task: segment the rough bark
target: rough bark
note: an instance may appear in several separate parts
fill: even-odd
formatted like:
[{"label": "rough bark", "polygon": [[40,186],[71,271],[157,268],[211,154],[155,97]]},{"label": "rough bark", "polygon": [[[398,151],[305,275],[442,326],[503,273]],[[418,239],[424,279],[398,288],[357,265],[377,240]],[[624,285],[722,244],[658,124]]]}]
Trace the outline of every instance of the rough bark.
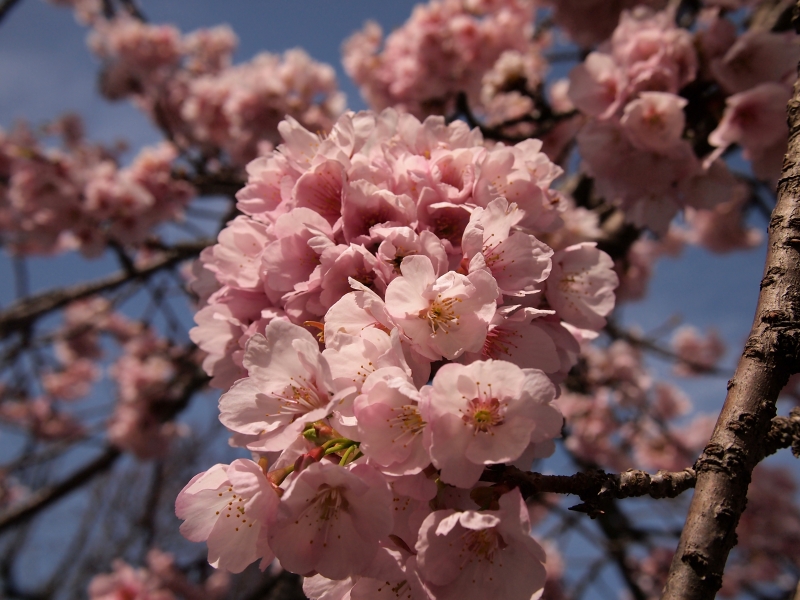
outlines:
[{"label": "rough bark", "polygon": [[571,509],[593,515],[594,509],[601,510],[600,505],[604,500],[646,496],[657,498],[672,498],[693,487],[695,482],[695,471],[690,468],[677,473],[660,471],[654,476],[643,471],[631,469],[619,474],[610,474],[600,470],[587,471],[568,476],[558,475],[548,475],[532,472],[525,472],[515,467],[501,466],[487,468],[481,480],[504,484],[510,487],[518,487],[525,498],[541,493],[571,494],[579,496],[585,503]]},{"label": "rough bark", "polygon": [[736,544],[736,528],[745,506],[752,470],[763,455],[763,449],[775,411],[775,402],[788,377],[800,368],[800,84],[798,82],[788,106],[789,142],[778,187],[777,202],[770,221],[767,256],[754,322],[734,376],[728,383],[728,393],[710,441],[695,466],[697,473],[696,487],[682,535],[670,569],[662,600],[697,600],[714,598],[721,585],[724,566],[731,548]]}]

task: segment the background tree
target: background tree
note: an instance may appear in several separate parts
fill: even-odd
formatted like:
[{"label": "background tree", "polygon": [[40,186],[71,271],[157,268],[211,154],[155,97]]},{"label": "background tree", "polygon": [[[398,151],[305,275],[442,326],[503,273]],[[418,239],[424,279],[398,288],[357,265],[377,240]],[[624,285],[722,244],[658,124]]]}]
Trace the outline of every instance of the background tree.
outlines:
[{"label": "background tree", "polygon": [[[77,115],[10,124],[0,138],[0,234],[8,282],[1,318],[3,446],[0,525],[0,582],[7,597],[301,598],[300,577],[269,564],[273,551],[287,567],[306,575],[305,592],[311,598],[446,597],[488,593],[434,569],[445,514],[497,515],[506,529],[465,529],[518,551],[497,595],[526,598],[544,585],[544,598],[618,597],[667,598],[794,598],[800,573],[796,468],[785,451],[770,466],[753,467],[783,447],[800,454],[797,370],[796,106],[792,91],[800,50],[789,0],[636,2],[447,0],[420,6],[388,37],[371,21],[342,45],[344,68],[374,114],[349,115],[333,68],[296,49],[233,63],[238,38],[227,25],[188,32],[152,22],[164,7],[121,0],[63,0],[87,32],[102,97],[141,110],[162,139],[144,147],[90,142]],[[269,547],[210,539],[208,550],[179,536],[174,500],[194,474],[208,470],[177,501],[187,538],[201,539],[191,515],[205,491],[260,480],[251,515],[279,484],[284,512],[297,503],[295,479],[329,487],[334,471],[369,483],[369,505],[381,506],[383,485],[410,516],[363,538],[345,566],[296,556],[286,523],[270,531]],[[324,351],[285,349],[331,367],[330,394],[354,407],[349,415],[337,405],[279,431],[302,435],[286,451],[236,410],[270,387],[270,371],[252,366],[321,330]],[[753,326],[735,372],[720,361],[728,341],[740,348],[741,324],[703,333],[677,319],[722,264],[734,294],[757,288],[742,265],[760,267],[759,249],[769,224],[766,265]],[[494,430],[512,441],[512,405],[526,421],[526,450],[451,452],[461,441],[444,437],[449,377],[496,377],[494,403],[468,408],[475,437]],[[412,458],[398,459],[376,417],[397,401],[434,431]],[[56,10],[41,3],[0,3],[1,35]],[[394,347],[381,355],[382,366],[409,372],[374,377],[351,360],[355,347],[380,348],[394,327]],[[681,254],[667,276],[694,278],[681,296],[649,280],[657,259]],[[373,302],[371,333],[349,336],[350,301]],[[427,270],[448,301],[408,307],[430,291],[410,275]],[[540,552],[513,506],[522,497],[547,556],[545,578]],[[372,545],[401,559],[398,574],[369,565]],[[517,366],[497,374],[483,359],[502,359],[530,369],[516,389]],[[727,317],[735,300],[716,297],[714,311]],[[388,25],[402,23],[409,7],[396,6]],[[729,395],[717,420],[725,377]],[[261,557],[265,573],[246,565]],[[373,307],[386,300],[383,322]]]}]

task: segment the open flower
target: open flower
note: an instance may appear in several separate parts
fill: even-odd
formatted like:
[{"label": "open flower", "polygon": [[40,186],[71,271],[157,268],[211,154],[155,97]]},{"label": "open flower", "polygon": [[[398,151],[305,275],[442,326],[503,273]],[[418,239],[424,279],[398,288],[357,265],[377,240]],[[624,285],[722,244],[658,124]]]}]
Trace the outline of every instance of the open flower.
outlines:
[{"label": "open flower", "polygon": [[613,261],[606,253],[596,248],[595,242],[586,242],[571,246],[556,253],[553,259],[553,269],[547,281],[546,297],[551,306],[564,321],[576,327],[589,329],[597,331],[606,325],[605,317],[613,309],[615,300],[614,291],[618,284],[618,277],[613,269]]},{"label": "open flower", "polygon": [[250,460],[238,459],[230,465],[217,464],[207,471],[197,475],[183,488],[176,500],[176,515],[184,521],[179,531],[188,539],[197,542],[208,540],[208,559],[211,566],[237,573],[241,572],[250,564],[260,558],[262,571],[275,558],[267,542],[267,530],[275,516],[279,501],[277,494],[265,477],[259,465]]},{"label": "open flower", "polygon": [[504,295],[519,296],[535,293],[543,287],[542,282],[550,274],[552,250],[532,235],[510,229],[524,216],[514,203],[509,204],[503,197],[491,201],[485,209],[476,208],[473,212],[463,237],[462,246],[465,258],[471,261],[470,270],[475,271],[475,256],[480,254],[483,260],[479,262],[480,266],[490,272],[495,279],[500,290]]},{"label": "open flower", "polygon": [[493,277],[485,271],[477,271],[465,276],[451,271],[437,279],[431,261],[427,256],[418,255],[405,257],[400,265],[402,275],[391,282],[386,290],[386,307],[388,312],[420,353],[434,361],[442,357],[453,359],[467,351],[477,352],[482,347],[490,321],[495,312],[498,293],[497,285]]},{"label": "open flower", "polygon": [[243,362],[250,376],[240,380],[220,399],[220,421],[232,431],[243,434],[260,436],[260,441],[250,444],[249,448],[264,451],[282,451],[302,430],[303,424],[324,418],[329,412],[334,392],[330,369],[313,336],[303,328],[284,321],[274,320],[266,327],[265,336],[255,335],[248,341]]},{"label": "open flower", "polygon": [[466,600],[490,598],[501,598],[505,600],[531,600],[544,585],[546,576],[544,567],[545,553],[539,544],[529,536],[530,524],[526,506],[518,489],[500,497],[498,511],[469,511],[457,512],[451,509],[433,512],[423,522],[416,545],[418,569],[426,588],[435,600]]},{"label": "open flower", "polygon": [[291,481],[281,500],[277,521],[270,531],[270,544],[275,549],[283,567],[295,573],[308,573],[315,571],[329,579],[340,579],[359,574],[372,562],[378,549],[378,541],[392,531],[391,491],[385,479],[370,466],[359,464],[349,469],[325,462],[311,464]]},{"label": "open flower", "polygon": [[539,443],[559,436],[563,417],[551,403],[556,393],[555,386],[542,371],[535,369],[522,369],[511,363],[503,361],[488,360],[473,363],[469,365],[447,364],[438,371],[428,392],[423,395],[422,415],[428,423],[425,433],[430,445],[430,454],[434,465],[440,469],[442,481],[459,487],[468,488],[477,483],[485,465],[510,462],[519,458],[531,443]]},{"label": "open flower", "polygon": [[354,408],[358,423],[362,452],[383,467],[382,472],[394,475],[412,474],[422,471],[431,462],[423,442],[423,431],[425,424],[419,410],[419,392],[406,372],[396,367],[388,367],[377,370],[367,378],[362,389],[362,394],[355,399]]}]

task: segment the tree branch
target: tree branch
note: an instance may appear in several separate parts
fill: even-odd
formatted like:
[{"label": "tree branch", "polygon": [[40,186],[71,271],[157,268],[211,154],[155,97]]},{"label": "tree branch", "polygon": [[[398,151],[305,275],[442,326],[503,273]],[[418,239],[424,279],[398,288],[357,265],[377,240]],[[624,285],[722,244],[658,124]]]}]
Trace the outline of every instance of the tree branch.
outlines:
[{"label": "tree branch", "polygon": [[117,448],[109,447],[99,456],[61,482],[52,486],[38,490],[0,514],[0,533],[13,526],[21,523],[66,495],[82,486],[98,474],[103,472],[110,468],[120,456],[121,452]]},{"label": "tree branch", "polygon": [[[603,513],[603,503],[613,499],[648,496],[656,499],[676,497],[696,485],[697,477],[696,469],[688,468],[679,472],[660,471],[653,476],[644,471],[631,469],[618,474],[607,473],[598,469],[590,470],[572,475],[548,475],[532,472],[526,472],[512,466],[496,465],[487,467],[480,480],[510,487],[518,487],[525,499],[543,493],[567,494],[579,496],[583,503],[569,509],[586,513],[593,518]],[[788,417],[774,417],[771,421],[769,430],[754,455],[757,462],[783,448],[791,448],[796,457],[800,457],[800,407],[795,407]]]},{"label": "tree branch", "polygon": [[[119,449],[109,445],[102,454],[61,482],[38,490],[0,514],[0,533],[8,528],[22,523],[61,498],[89,482],[93,477],[110,469],[122,454]],[[193,394],[203,388],[209,380],[208,376],[195,364],[190,355],[195,349],[191,346],[180,360],[184,363],[184,368],[179,370],[179,374],[171,383],[170,389],[175,391],[175,397],[168,390],[164,397],[173,399],[155,404],[152,408],[154,416],[162,423],[171,420],[187,406]]]},{"label": "tree branch", "polygon": [[683,358],[675,352],[661,346],[655,342],[647,338],[643,337],[621,328],[613,321],[609,320],[605,328],[606,333],[614,340],[620,339],[625,341],[634,346],[648,350],[668,360],[671,360],[682,364],[699,374],[728,375],[730,372],[715,366],[710,366],[694,362]]},{"label": "tree branch", "polygon": [[184,260],[197,255],[204,248],[212,244],[211,240],[200,240],[185,244],[179,244],[167,250],[157,259],[140,268],[134,268],[131,272],[123,271],[96,281],[53,290],[22,299],[0,313],[0,339],[4,338],[16,331],[26,327],[42,316],[59,309],[74,301],[79,300],[104,292],[110,291],[128,282],[138,279],[146,279],[162,269],[168,268]]},{"label": "tree branch", "polygon": [[246,185],[246,180],[242,179],[240,174],[233,170],[223,170],[212,174],[202,173],[189,174],[184,170],[178,169],[172,172],[173,179],[186,181],[192,184],[196,189],[199,196],[224,196],[234,199],[236,193]]},{"label": "tree branch", "polygon": [[0,23],[7,15],[21,0],[3,0],[0,3]]},{"label": "tree branch", "polygon": [[640,470],[629,470],[619,474],[610,474],[600,470],[596,470],[569,475],[547,475],[531,472],[524,472],[514,466],[490,466],[484,473],[481,480],[504,484],[519,488],[524,498],[528,498],[541,493],[551,493],[577,495],[585,502],[569,509],[587,513],[593,519],[598,513],[600,505],[604,500],[646,496],[654,498],[672,498],[695,486],[696,475],[693,469],[688,468],[680,472],[659,471],[655,476]]},{"label": "tree branch", "polygon": [[793,97],[788,104],[789,143],[778,188],[777,203],[770,220],[767,258],[754,322],[747,342],[733,378],[728,382],[728,393],[710,441],[696,464],[697,484],[680,541],[672,562],[662,600],[696,600],[713,598],[721,586],[724,567],[729,553],[736,541],[736,528],[745,506],[752,471],[758,461],[774,415],[776,398],[792,373],[796,373],[800,364],[800,171],[800,83],[796,83]]}]

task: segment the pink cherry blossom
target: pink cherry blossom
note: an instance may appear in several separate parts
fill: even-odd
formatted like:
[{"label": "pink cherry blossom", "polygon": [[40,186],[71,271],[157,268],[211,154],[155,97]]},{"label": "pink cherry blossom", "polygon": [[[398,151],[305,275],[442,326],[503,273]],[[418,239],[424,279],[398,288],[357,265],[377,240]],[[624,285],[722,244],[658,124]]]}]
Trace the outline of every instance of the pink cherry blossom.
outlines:
[{"label": "pink cherry blossom", "polygon": [[208,561],[213,567],[239,573],[256,560],[261,559],[260,568],[264,569],[275,558],[267,543],[267,532],[277,513],[279,500],[276,493],[258,465],[250,460],[239,459],[228,465],[217,464],[207,471],[197,475],[185,486],[176,499],[176,515],[185,522],[181,525],[181,533],[191,541],[207,541],[209,552]]},{"label": "pink cherry blossom", "polygon": [[344,333],[358,337],[364,329],[371,328],[376,328],[388,334],[395,326],[394,321],[388,312],[382,298],[372,290],[353,280],[351,284],[356,290],[345,295],[329,309],[325,316],[324,337],[332,340],[337,333]]},{"label": "pink cherry blossom", "polygon": [[274,240],[274,236],[270,235],[263,224],[240,215],[229,223],[219,234],[217,244],[213,246],[203,262],[204,268],[213,273],[220,284],[233,286],[239,289],[256,291],[264,287],[260,278],[261,262],[261,255],[267,245]]},{"label": "pink cherry blossom", "polygon": [[121,598],[133,600],[176,600],[176,596],[169,590],[164,588],[161,581],[146,569],[135,569],[121,560],[117,559],[113,563],[113,572],[109,574],[100,574],[92,578],[87,591],[90,600],[120,600]]},{"label": "pink cherry blossom", "polygon": [[421,414],[428,423],[425,434],[429,440],[431,460],[441,471],[441,481],[460,487],[469,488],[477,482],[485,465],[508,462],[518,459],[531,442],[540,442],[560,436],[562,416],[551,404],[556,394],[556,388],[543,372],[535,369],[522,369],[508,362],[488,360],[465,365],[447,364],[437,372],[431,389],[424,397]]},{"label": "pink cherry blossom", "polygon": [[430,259],[425,256],[407,256],[400,265],[402,276],[392,281],[386,291],[386,308],[404,334],[408,337],[419,352],[434,361],[443,356],[450,359],[457,357],[465,351],[477,351],[483,344],[489,322],[494,314],[498,292],[494,278],[484,271],[477,271],[465,276],[450,271],[437,279]]},{"label": "pink cherry blossom", "polygon": [[755,30],[743,32],[730,47],[724,55],[711,63],[711,71],[714,76],[729,92],[736,93],[745,91],[767,82],[787,83],[787,78],[793,77],[797,62],[800,58],[800,47],[794,37],[785,33],[777,33]]},{"label": "pink cherry blossom", "polygon": [[764,83],[745,91],[730,96],[726,101],[726,109],[722,119],[716,129],[709,134],[708,143],[719,148],[706,161],[707,163],[720,155],[730,144],[737,143],[745,149],[744,156],[753,162],[754,173],[763,179],[776,179],[780,170],[788,133],[785,114],[786,104],[791,96],[791,89],[786,85],[775,83]]},{"label": "pink cherry blossom", "polygon": [[[541,290],[541,284],[550,274],[552,250],[546,245],[531,235],[518,231],[511,232],[512,227],[524,217],[515,204],[510,204],[503,198],[494,199],[485,209],[478,208],[473,211],[463,237],[462,246],[465,260],[470,261],[480,253],[482,259],[475,266],[489,271],[496,281],[500,292],[505,295],[518,296],[534,293]],[[470,271],[475,269],[470,263]]]},{"label": "pink cherry blossom", "polygon": [[384,39],[381,27],[372,21],[345,43],[343,60],[346,70],[361,88],[362,94],[373,107],[380,109],[390,106],[399,107],[415,115],[444,114],[452,104],[457,91],[466,91],[471,98],[478,99],[482,76],[505,50],[524,50],[528,43],[533,8],[527,3],[516,0],[506,0],[493,6],[476,3],[467,4],[458,0],[447,0],[417,6],[408,22]]},{"label": "pink cherry blossom", "polygon": [[377,370],[390,367],[397,368],[410,376],[410,370],[403,355],[397,330],[394,330],[389,334],[377,328],[368,327],[360,331],[358,335],[353,335],[340,331],[325,340],[326,347],[322,354],[330,366],[334,383],[339,389],[353,384],[359,392],[366,379]]},{"label": "pink cherry blossom", "polygon": [[565,208],[558,196],[549,188],[553,181],[562,174],[563,170],[552,162],[542,151],[542,141],[528,139],[511,147],[497,146],[486,153],[480,163],[480,174],[475,183],[474,190],[474,200],[477,205],[485,207],[495,198],[504,197],[510,203],[515,203],[525,216],[517,224],[537,231],[549,231],[557,228],[560,224],[559,214]]},{"label": "pink cherry blossom", "polygon": [[215,294],[211,301],[194,316],[197,326],[190,330],[190,339],[208,354],[203,361],[203,368],[212,377],[211,386],[226,390],[237,380],[245,376],[246,372],[241,362],[242,358],[241,347],[249,336],[245,336],[251,324],[260,320],[265,306],[270,306],[267,297],[260,293],[244,292],[228,288],[224,288]]},{"label": "pink cherry blossom", "polygon": [[437,276],[443,275],[448,269],[448,260],[444,244],[436,235],[429,231],[422,231],[418,234],[412,229],[408,227],[391,227],[385,228],[377,226],[371,229],[371,235],[381,240],[380,244],[376,253],[377,263],[375,267],[376,273],[386,287],[392,280],[400,275],[400,265],[405,256],[417,254],[423,254],[430,258]]},{"label": "pink cherry blossom", "polygon": [[457,512],[451,509],[433,512],[423,523],[416,546],[418,568],[426,588],[435,600],[469,600],[492,597],[514,600],[530,600],[539,596],[545,582],[544,551],[538,543],[529,536],[530,525],[527,509],[519,491],[515,489],[499,498],[499,510]]},{"label": "pink cherry blossom", "polygon": [[373,560],[378,547],[378,541],[389,533],[392,527],[391,493],[385,480],[371,467],[361,464],[348,469],[326,462],[312,464],[293,479],[282,497],[277,520],[270,530],[270,542],[283,566],[293,572],[306,573],[314,571],[331,579],[341,579],[362,573]]},{"label": "pink cherry blossom", "polygon": [[621,16],[620,21],[611,38],[612,56],[625,72],[627,96],[631,97],[638,91],[659,91],[676,93],[685,85],[695,79],[698,61],[691,34],[687,31],[676,26],[674,17],[671,11],[654,12],[640,8],[632,11],[625,11]]},{"label": "pink cherry blossom", "polygon": [[688,242],[702,246],[712,252],[725,253],[735,250],[752,248],[757,246],[763,241],[763,232],[759,229],[747,226],[744,209],[748,200],[747,188],[743,186],[735,186],[727,199],[710,210],[694,209],[689,208],[686,212],[686,221],[689,227],[686,237]]},{"label": "pink cherry blossom", "polygon": [[701,173],[701,165],[687,140],[680,140],[667,155],[636,148],[621,125],[613,122],[592,121],[587,124],[576,137],[587,172],[594,177],[598,191],[605,197],[618,204],[624,209],[629,220],[640,226],[649,228],[661,235],[665,234],[673,217],[683,205],[693,203],[695,199],[682,195],[682,186]]},{"label": "pink cherry blossom", "polygon": [[262,265],[265,275],[264,280],[267,293],[273,295],[294,290],[295,286],[307,280],[319,263],[322,250],[318,251],[309,242],[313,239],[318,238],[332,247],[332,232],[327,221],[308,208],[296,208],[277,219],[273,232],[277,239],[264,249],[262,257]]},{"label": "pink cherry blossom", "polygon": [[301,432],[305,422],[312,422],[325,417],[329,412],[334,391],[329,366],[320,352],[318,343],[308,330],[284,321],[274,320],[266,327],[265,335],[252,335],[247,344],[243,362],[249,377],[240,380],[220,398],[220,421],[232,431],[243,434],[260,436],[259,442],[253,442],[250,446],[265,451],[281,450]]},{"label": "pink cherry blossom", "polygon": [[597,249],[595,244],[587,242],[569,247],[556,253],[553,258],[553,269],[547,281],[546,297],[550,305],[563,320],[577,327],[598,330],[605,326],[605,316],[610,313],[614,305],[614,290],[618,284],[618,278],[613,269],[613,262],[608,255]]},{"label": "pink cherry blossom", "polygon": [[423,431],[425,424],[419,410],[419,392],[406,372],[395,367],[387,367],[376,371],[367,378],[360,394],[354,401],[354,412],[358,420],[360,448],[363,453],[380,466],[382,472],[392,475],[402,475],[418,473],[431,462],[423,442]]},{"label": "pink cherry blossom", "polygon": [[365,286],[381,288],[380,281],[376,282],[375,268],[377,263],[376,257],[361,245],[351,243],[349,246],[343,245],[328,248],[321,253],[320,260],[320,282],[321,292],[319,298],[320,303],[326,310],[351,290],[350,279],[354,280]]},{"label": "pink cherry blossom", "polygon": [[477,360],[491,359],[508,361],[522,368],[534,368],[542,370],[549,374],[559,371],[561,367],[557,349],[552,337],[543,329],[534,325],[537,318],[554,312],[516,306],[503,306],[497,310],[490,324],[483,347],[479,353],[465,352],[461,361],[467,363]]},{"label": "pink cherry blossom", "polygon": [[694,327],[684,326],[675,331],[672,342],[672,347],[683,362],[679,362],[675,366],[676,373],[686,376],[696,374],[713,368],[725,352],[725,345],[717,332],[712,329],[703,337]]},{"label": "pink cherry blossom", "polygon": [[640,6],[649,6],[656,9],[662,8],[668,3],[664,0],[545,0],[545,4],[553,7],[553,19],[568,35],[572,40],[582,48],[589,48],[603,42],[612,34],[618,23],[621,11]]},{"label": "pink cherry blossom", "polygon": [[634,145],[640,148],[666,155],[677,146],[682,136],[685,122],[683,110],[688,101],[674,94],[663,92],[642,92],[637,99],[629,103],[625,107],[621,122],[629,138]]},{"label": "pink cherry blossom", "polygon": [[370,230],[374,225],[393,226],[405,226],[415,224],[416,220],[416,209],[410,197],[404,194],[400,195],[395,194],[388,190],[381,189],[367,181],[362,180],[352,183],[344,188],[343,203],[341,213],[343,221],[343,231],[346,240],[358,242],[366,240]]},{"label": "pink cherry blossom", "polygon": [[622,84],[622,73],[611,56],[607,54],[598,52],[592,52],[587,56],[585,61],[573,68],[569,76],[569,86],[568,97],[575,107],[590,116],[602,118],[616,112]]}]

